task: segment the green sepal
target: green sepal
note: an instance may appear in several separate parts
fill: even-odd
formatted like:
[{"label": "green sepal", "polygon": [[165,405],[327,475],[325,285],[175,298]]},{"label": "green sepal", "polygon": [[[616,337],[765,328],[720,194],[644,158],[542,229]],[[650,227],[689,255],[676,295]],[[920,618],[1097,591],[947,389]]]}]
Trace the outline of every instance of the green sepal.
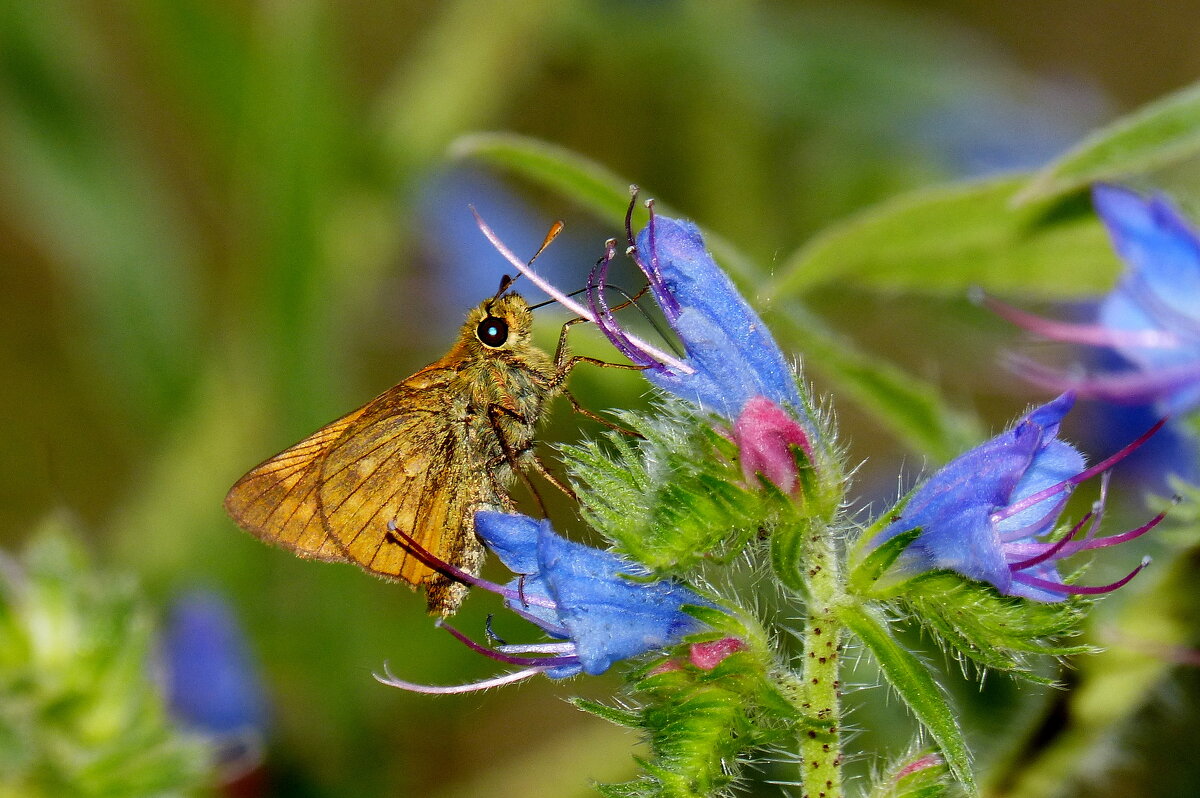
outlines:
[{"label": "green sepal", "polygon": [[868,554],[874,540],[885,528],[900,518],[909,501],[913,498],[920,486],[916,486],[907,493],[895,504],[884,513],[880,514],[868,527],[861,532],[848,553],[847,558],[852,565],[859,562]]},{"label": "green sepal", "polygon": [[866,596],[875,595],[875,586],[901,555],[923,532],[919,526],[892,537],[870,551],[853,569],[848,579],[847,587],[850,592]]},{"label": "green sepal", "polygon": [[953,572],[938,571],[924,574],[907,582],[898,600],[911,611],[911,615],[956,655],[984,667],[1007,671],[1038,683],[1052,682],[1032,670],[1034,658],[1045,656],[1061,657],[1093,652],[1093,647],[1081,644],[1066,645],[1053,642],[1081,633],[1083,621],[1092,602],[1078,597],[1059,602],[1038,602],[1023,598],[1002,595],[992,586],[965,578]]},{"label": "green sepal", "polygon": [[887,681],[930,735],[956,779],[970,796],[978,795],[978,789],[974,779],[969,752],[953,711],[927,666],[894,638],[884,622],[869,608],[855,603],[838,607],[837,616],[873,655]]},{"label": "green sepal", "polygon": [[[636,708],[612,707],[576,699],[576,706],[620,725],[641,730],[650,744],[650,757],[637,758],[643,774],[630,783],[597,786],[604,795],[686,798],[720,794],[736,779],[747,751],[765,746],[787,744],[807,723],[790,700],[780,693],[774,679],[773,661],[761,628],[743,629],[736,617],[707,607],[686,607],[688,612],[700,618],[709,618],[714,629],[687,637],[672,657],[648,661],[627,675]],[[709,671],[695,666],[686,653],[690,646],[731,636],[737,637],[746,647],[727,655]]]},{"label": "green sepal", "polygon": [[937,798],[947,793],[950,785],[949,770],[944,761],[938,754],[929,749],[919,750],[914,750],[900,758],[876,777],[870,789],[866,794],[866,798]]},{"label": "green sepal", "polygon": [[703,562],[722,562],[737,554],[768,523],[772,508],[764,491],[748,489],[743,483],[735,445],[714,428],[714,419],[697,413],[680,400],[666,398],[656,414],[617,413],[617,422],[645,436],[638,441],[613,430],[600,439],[562,447],[585,520],[624,553],[658,573],[688,571]]},{"label": "green sepal", "polygon": [[616,725],[628,728],[639,728],[641,724],[640,714],[636,711],[607,705],[596,701],[580,697],[572,697],[568,701],[578,709],[606,720]]},{"label": "green sepal", "polygon": [[782,584],[803,597],[807,597],[807,583],[801,571],[801,564],[804,558],[806,525],[798,523],[780,524],[775,530],[770,541],[770,558],[772,570]]}]

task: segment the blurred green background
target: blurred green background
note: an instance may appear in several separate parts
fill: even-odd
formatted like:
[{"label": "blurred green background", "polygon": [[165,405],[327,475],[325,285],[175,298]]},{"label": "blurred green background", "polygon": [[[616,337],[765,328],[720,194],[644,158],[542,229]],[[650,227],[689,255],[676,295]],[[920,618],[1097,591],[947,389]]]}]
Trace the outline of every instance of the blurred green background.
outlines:
[{"label": "blurred green background", "polygon": [[[473,202],[518,253],[531,253],[551,220],[565,218],[569,232],[545,254],[545,268],[564,288],[578,287],[614,226],[588,208],[488,163],[472,131],[512,131],[562,146],[598,162],[731,242],[768,271],[826,225],[880,200],[929,183],[1043,165],[1100,123],[1187,83],[1200,73],[1199,10],[1189,2],[1061,4],[938,1],[859,4],[557,0],[450,2],[276,0],[0,0],[0,543],[16,550],[46,514],[66,508],[104,567],[136,576],[159,609],[195,587],[214,591],[229,601],[248,639],[270,705],[264,794],[295,796],[586,795],[586,781],[631,778],[634,737],[568,707],[564,695],[609,696],[616,678],[525,685],[468,697],[418,697],[380,686],[370,676],[386,661],[405,678],[443,684],[487,676],[495,669],[432,627],[419,597],[348,567],[304,562],[242,534],[220,509],[224,492],[245,470],[423,366],[446,350],[466,309],[493,291],[506,266],[475,231],[466,206]],[[897,295],[841,283],[809,292],[808,307],[841,336],[939,387],[951,406],[983,412],[983,429],[993,429],[1035,397],[997,369],[995,353],[1013,333],[958,295]],[[832,397],[854,461],[873,457],[859,479],[863,498],[893,497],[898,465],[914,471],[947,455],[891,436],[861,406]],[[573,389],[593,409],[641,402],[636,378],[579,370]],[[1114,796],[1139,784],[1179,730],[1146,740],[1124,760]],[[998,732],[1017,701],[1041,695],[996,677],[979,706]],[[903,751],[909,726],[863,711],[861,744]],[[780,343],[806,360],[818,391],[834,391],[814,353],[784,326]],[[571,440],[584,426],[562,403],[544,437]],[[491,605],[477,596],[460,616],[461,627],[478,630]],[[1195,730],[1184,699],[1157,728]],[[1158,795],[1189,795],[1188,782],[1159,773]],[[540,334],[551,347],[558,325],[549,313]],[[985,753],[1004,746],[985,735],[973,742]],[[1185,675],[1170,689],[1194,695]]]}]

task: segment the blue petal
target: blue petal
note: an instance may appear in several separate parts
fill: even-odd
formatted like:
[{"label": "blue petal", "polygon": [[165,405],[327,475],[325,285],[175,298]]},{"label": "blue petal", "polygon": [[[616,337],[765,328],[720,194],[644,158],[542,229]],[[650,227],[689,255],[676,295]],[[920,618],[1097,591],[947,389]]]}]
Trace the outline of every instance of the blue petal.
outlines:
[{"label": "blue petal", "polygon": [[640,232],[636,245],[645,258],[655,256],[666,287],[683,312],[671,323],[685,348],[688,362],[697,372],[687,375],[652,369],[643,372],[651,382],[668,391],[730,419],[735,418],[746,401],[758,394],[798,410],[803,408],[791,368],[763,323],[707,252],[698,228],[692,223],[659,216],[654,221],[654,250],[651,254],[649,226]]},{"label": "blue petal", "polygon": [[538,624],[551,636],[563,638],[559,631],[564,625],[556,609],[541,606],[529,600],[543,599],[554,600],[544,575],[539,573],[538,542],[541,531],[550,529],[549,521],[540,521],[520,514],[481,510],[475,516],[476,530],[487,546],[513,572],[522,576],[511,581],[505,586],[519,594],[516,599],[506,599],[506,605],[511,609],[521,612]]},{"label": "blue petal", "polygon": [[[1093,193],[1096,208],[1107,226],[1116,249],[1129,267],[1118,286],[1101,304],[1098,321],[1112,329],[1126,331],[1157,331],[1174,334],[1181,340],[1178,346],[1151,347],[1124,345],[1114,347],[1128,360],[1144,370],[1155,371],[1193,364],[1200,360],[1200,242],[1195,231],[1164,198],[1145,198],[1134,192],[1114,186],[1097,186]],[[1172,396],[1172,410],[1184,410],[1200,401],[1200,389],[1185,391],[1186,396]]]},{"label": "blue petal", "polygon": [[[1042,449],[1034,457],[1028,469],[1014,490],[1010,502],[1012,504],[1077,475],[1084,470],[1085,463],[1082,455],[1072,445],[1056,440],[1048,440]],[[1048,497],[1026,509],[1001,521],[997,526],[999,532],[1015,530],[1043,522],[1036,528],[1030,528],[1028,536],[1040,535],[1052,530],[1058,514],[1047,517],[1053,508],[1061,499],[1061,494]]]},{"label": "blue petal", "polygon": [[476,532],[488,547],[511,572],[518,574],[533,574],[538,570],[537,547],[539,528],[543,523],[524,515],[479,509],[475,515]]},{"label": "blue petal", "polygon": [[[1109,230],[1116,251],[1129,266],[1133,277],[1148,290],[1153,301],[1162,303],[1181,316],[1200,323],[1200,241],[1192,227],[1166,199],[1160,197],[1146,198],[1130,190],[1110,185],[1097,185],[1093,191],[1093,200],[1097,211]],[[1128,276],[1122,286],[1130,289]]]},{"label": "blue petal", "polygon": [[[901,558],[902,567],[908,570],[951,569],[970,578],[991,583],[1004,593],[1011,585],[1011,577],[998,532],[992,524],[990,515],[1012,503],[1015,492],[1038,457],[1052,444],[1062,418],[1072,405],[1075,397],[1068,393],[1032,411],[1009,430],[963,454],[942,468],[921,486],[905,507],[901,518],[884,529],[877,538],[881,542],[910,529],[920,528],[922,533]],[[1053,454],[1047,462],[1046,475],[1059,456]],[[1035,509],[1046,510],[1039,504]]]},{"label": "blue petal", "polygon": [[541,570],[559,607],[560,616],[575,644],[583,672],[592,675],[603,673],[615,662],[678,643],[685,636],[700,630],[702,624],[681,610],[682,605],[709,605],[694,592],[671,580],[637,581],[646,573],[644,569],[613,554],[566,540],[546,526],[540,530],[538,547]]}]

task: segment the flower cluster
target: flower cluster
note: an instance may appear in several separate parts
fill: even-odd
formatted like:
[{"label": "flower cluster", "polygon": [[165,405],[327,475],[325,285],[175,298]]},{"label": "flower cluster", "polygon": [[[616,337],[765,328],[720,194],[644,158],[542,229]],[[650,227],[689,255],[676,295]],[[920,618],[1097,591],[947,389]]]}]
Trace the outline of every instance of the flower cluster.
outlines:
[{"label": "flower cluster", "polygon": [[587,297],[594,320],[612,344],[638,366],[652,384],[732,423],[731,436],[738,445],[746,481],[752,483],[758,473],[790,494],[796,485],[795,448],[811,463],[813,454],[806,426],[810,426],[793,371],[764,324],[707,251],[698,228],[690,222],[657,216],[650,201],[650,220],[634,241],[627,214],[628,253],[645,276],[654,297],[685,351],[684,369],[638,347],[635,340],[616,320],[605,299],[607,272],[616,250],[611,240],[603,257],[589,275]]},{"label": "flower cluster", "polygon": [[[832,442],[822,438],[796,374],[757,315],[710,256],[695,224],[656,215],[651,202],[648,225],[635,237],[626,214],[627,255],[636,263],[681,349],[673,355],[641,340],[619,322],[606,299],[608,271],[618,249],[611,240],[589,276],[582,305],[549,284],[509,252],[480,220],[484,233],[528,279],[597,327],[656,387],[669,394],[652,420],[626,412],[630,435],[566,448],[582,516],[625,555],[572,542],[556,534],[547,520],[482,509],[473,518],[478,536],[516,576],[504,585],[490,582],[445,563],[393,525],[392,541],[449,579],[491,592],[549,639],[513,645],[490,636],[486,645],[439,621],[452,635],[477,652],[517,669],[482,681],[452,686],[424,686],[387,674],[376,677],[385,684],[422,693],[463,693],[543,675],[556,679],[604,673],[616,663],[641,657],[651,660],[631,676],[638,698],[634,708],[578,702],[583,709],[643,732],[653,754],[641,776],[611,794],[665,794],[685,783],[687,794],[713,794],[729,785],[748,750],[799,739],[804,789],[840,795],[839,670],[846,638],[855,634],[928,730],[938,752],[914,751],[887,776],[888,794],[933,794],[951,774],[973,792],[969,760],[944,697],[887,629],[876,603],[898,597],[960,655],[1037,680],[1026,660],[1032,655],[1068,656],[1084,650],[1051,642],[1078,631],[1087,603],[1066,598],[1112,592],[1137,575],[1147,560],[1110,585],[1079,585],[1058,570],[1067,557],[1131,541],[1157,526],[1164,514],[1121,534],[1100,535],[1110,469],[1154,435],[1164,421],[1094,466],[1059,436],[1060,423],[1076,401],[1071,391],[1029,412],[1008,430],[959,456],[930,477],[859,539],[860,560],[846,578],[837,538],[843,531],[844,481]],[[1123,255],[1138,268],[1104,304],[1099,324],[1074,326],[1042,322],[996,303],[1003,313],[1045,333],[1114,347],[1141,370],[1125,383],[1172,406],[1198,401],[1195,307],[1173,301],[1165,270],[1200,262],[1200,242],[1169,207],[1114,189],[1101,189],[1096,197]],[[678,577],[737,557],[762,538],[774,578],[803,604],[803,666],[795,673],[773,659],[769,633],[733,600],[706,598]],[[1075,487],[1100,476],[1099,498],[1077,524],[1059,523]],[[1096,377],[1079,388],[1098,396],[1109,378]]]},{"label": "flower cluster", "polygon": [[1074,487],[1106,471],[1152,436],[1161,423],[1115,454],[1087,469],[1080,453],[1069,444],[1058,439],[1059,424],[1076,399],[1068,392],[1027,414],[1010,429],[953,460],[917,488],[898,514],[871,542],[874,547],[912,529],[920,532],[900,556],[899,569],[910,574],[945,569],[994,586],[1002,594],[1049,602],[1060,601],[1070,594],[1101,594],[1121,587],[1146,565],[1145,561],[1124,578],[1104,586],[1084,586],[1064,583],[1058,572],[1056,563],[1079,552],[1117,545],[1142,535],[1163,520],[1161,514],[1140,527],[1121,534],[1097,537],[1106,492],[1103,488],[1096,506],[1056,541],[1043,540],[1058,528],[1058,520]]}]

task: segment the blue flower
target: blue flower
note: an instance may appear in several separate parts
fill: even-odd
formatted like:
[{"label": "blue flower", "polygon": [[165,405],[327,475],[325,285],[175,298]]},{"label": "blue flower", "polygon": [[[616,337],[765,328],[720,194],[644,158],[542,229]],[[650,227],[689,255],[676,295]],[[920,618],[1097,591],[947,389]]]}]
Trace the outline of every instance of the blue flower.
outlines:
[{"label": "blue flower", "polygon": [[1020,361],[1017,366],[1034,382],[1059,390],[1070,388],[1082,397],[1132,404],[1155,403],[1162,414],[1174,415],[1200,408],[1200,235],[1164,196],[1145,197],[1119,186],[1098,185],[1093,189],[1093,202],[1127,268],[1117,287],[1098,304],[1095,322],[1082,324],[1044,319],[988,299],[988,304],[999,314],[1021,326],[1049,339],[1107,348],[1119,355],[1130,367],[1080,376],[1061,373],[1035,363]]},{"label": "blue flower", "polygon": [[206,736],[212,744],[215,772],[221,784],[231,784],[248,775],[262,764],[268,720],[268,705],[256,665],[232,607],[217,594],[198,591],[184,595],[173,603],[160,643],[158,661],[170,711],[183,725]]},{"label": "blue flower", "polygon": [[1048,602],[1059,601],[1071,594],[1097,594],[1112,591],[1129,581],[1146,563],[1115,583],[1096,587],[1064,584],[1057,570],[1057,561],[1083,551],[1116,545],[1146,533],[1164,517],[1160,515],[1141,527],[1118,535],[1095,537],[1103,511],[1105,486],[1094,509],[1054,542],[1043,539],[1054,532],[1069,495],[1076,485],[1110,468],[1144,442],[1162,423],[1099,464],[1085,470],[1083,456],[1073,447],[1057,438],[1060,422],[1073,405],[1074,395],[1067,393],[1029,413],[1006,432],[957,457],[927,480],[903,506],[902,513],[878,534],[874,546],[913,528],[921,532],[900,557],[900,569],[911,574],[938,569],[952,570],[974,580],[991,583],[1000,593]]},{"label": "blue flower", "polygon": [[168,702],[173,712],[190,727],[215,735],[238,733],[247,730],[263,730],[266,725],[266,703],[255,665],[232,608],[216,594],[197,591],[186,595],[175,602],[168,617],[160,648],[160,661],[165,679]]},{"label": "blue flower", "polygon": [[541,673],[553,678],[604,674],[615,662],[678,644],[685,637],[703,630],[701,622],[683,610],[683,606],[714,606],[693,591],[674,580],[647,580],[648,570],[613,553],[572,542],[555,534],[548,521],[539,521],[523,515],[480,510],[476,514],[476,532],[517,577],[504,587],[465,573],[437,559],[397,529],[392,530],[405,546],[430,566],[455,579],[500,594],[511,611],[535,624],[558,642],[484,647],[443,622],[449,632],[472,648],[498,661],[524,666],[521,670],[477,683],[447,687],[423,686],[392,677],[376,677],[385,684],[426,693],[467,692],[516,681]]},{"label": "blue flower", "polygon": [[651,204],[650,222],[630,244],[629,254],[648,279],[651,291],[686,352],[682,364],[666,361],[642,349],[616,321],[604,298],[606,271],[616,249],[611,245],[589,279],[588,303],[596,321],[610,341],[634,363],[644,367],[644,375],[654,385],[732,421],[737,418],[749,400],[760,396],[798,413],[803,406],[793,370],[766,327],[707,251],[698,228],[693,223],[655,215]]}]

